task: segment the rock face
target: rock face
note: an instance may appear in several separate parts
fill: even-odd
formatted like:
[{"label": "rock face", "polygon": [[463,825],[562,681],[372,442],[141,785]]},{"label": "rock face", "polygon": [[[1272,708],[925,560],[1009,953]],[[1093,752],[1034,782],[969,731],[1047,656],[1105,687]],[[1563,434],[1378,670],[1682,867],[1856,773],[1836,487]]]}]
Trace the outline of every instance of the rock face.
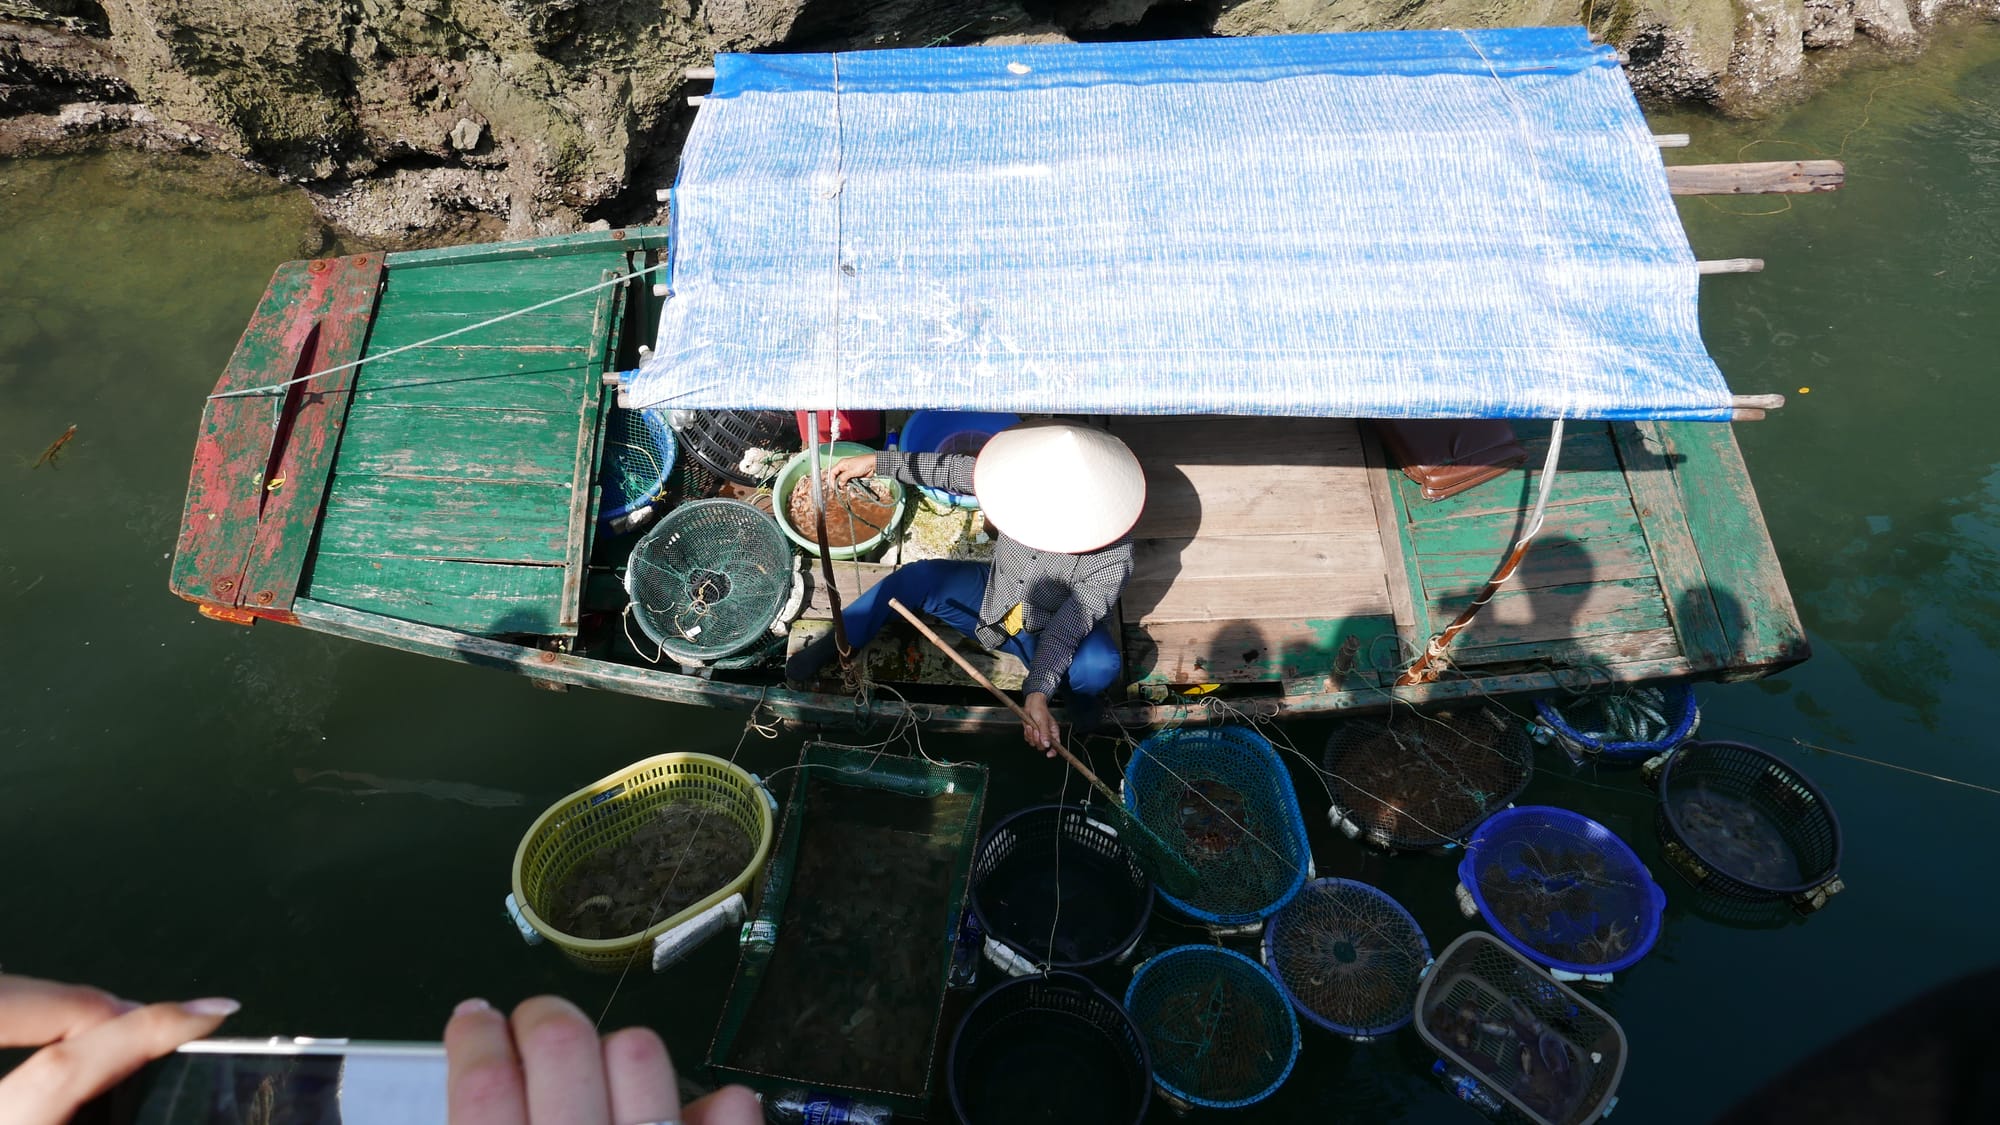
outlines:
[{"label": "rock face", "polygon": [[2000,0],[1582,0],[1489,0],[689,0],[0,0],[0,154],[76,147],[118,130],[137,143],[222,150],[308,187],[329,217],[363,237],[395,241],[479,214],[515,235],[568,230],[604,213],[637,218],[636,200],[647,206],[687,123],[685,70],[729,50],[854,48],[1200,34],[1250,35],[1316,31],[1566,24],[1583,17],[1600,38],[1623,49],[1634,88],[1648,100],[1704,102],[1742,112],[1787,89],[1803,70],[1808,51],[1842,46],[1862,35],[1896,45],[1915,44],[1947,6],[1977,7],[2000,16]]}]

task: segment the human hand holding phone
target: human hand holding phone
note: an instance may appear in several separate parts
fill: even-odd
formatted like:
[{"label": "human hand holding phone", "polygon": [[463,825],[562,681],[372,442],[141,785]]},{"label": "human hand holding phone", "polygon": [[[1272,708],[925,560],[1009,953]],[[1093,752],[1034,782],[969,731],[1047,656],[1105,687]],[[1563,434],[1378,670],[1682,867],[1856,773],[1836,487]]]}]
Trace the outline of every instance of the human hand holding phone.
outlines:
[{"label": "human hand holding phone", "polygon": [[0,1047],[41,1047],[0,1081],[0,1125],[57,1125],[70,1119],[81,1106],[149,1062],[215,1030],[238,1006],[235,1000],[216,998],[146,1005],[119,999],[98,989],[0,973]]}]

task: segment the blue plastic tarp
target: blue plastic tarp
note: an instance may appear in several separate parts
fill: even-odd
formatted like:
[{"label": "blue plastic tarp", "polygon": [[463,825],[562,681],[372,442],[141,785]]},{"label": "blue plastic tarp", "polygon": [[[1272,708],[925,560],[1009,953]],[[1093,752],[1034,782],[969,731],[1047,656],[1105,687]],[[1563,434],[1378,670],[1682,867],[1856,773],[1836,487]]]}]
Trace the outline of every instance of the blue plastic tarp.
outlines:
[{"label": "blue plastic tarp", "polygon": [[1378,417],[1728,418],[1731,394],[1698,335],[1696,267],[1648,128],[1612,52],[1574,28],[1294,36],[1148,43],[998,46],[804,55],[725,55],[688,139],[674,196],[671,286],[653,353],[623,387],[627,405],[702,408],[946,409],[1120,414],[1205,413]]}]

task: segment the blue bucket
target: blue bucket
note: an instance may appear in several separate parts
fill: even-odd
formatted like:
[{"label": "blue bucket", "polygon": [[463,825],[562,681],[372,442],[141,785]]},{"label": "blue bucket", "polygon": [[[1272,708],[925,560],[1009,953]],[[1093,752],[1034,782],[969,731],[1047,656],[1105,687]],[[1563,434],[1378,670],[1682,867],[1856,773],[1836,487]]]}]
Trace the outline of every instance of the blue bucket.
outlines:
[{"label": "blue bucket", "polygon": [[1562,972],[1595,979],[1631,967],[1650,951],[1659,935],[1666,896],[1632,848],[1606,827],[1578,813],[1546,806],[1523,806],[1499,812],[1480,826],[1472,837],[1458,871],[1461,887],[1504,942],[1535,962]]},{"label": "blue bucket", "polygon": [[[910,414],[900,433],[897,446],[904,452],[975,452],[982,439],[1019,424],[1020,418],[1013,413],[995,412],[919,411]],[[926,487],[922,490],[925,495],[941,505],[976,510],[980,505],[975,497]]]}]

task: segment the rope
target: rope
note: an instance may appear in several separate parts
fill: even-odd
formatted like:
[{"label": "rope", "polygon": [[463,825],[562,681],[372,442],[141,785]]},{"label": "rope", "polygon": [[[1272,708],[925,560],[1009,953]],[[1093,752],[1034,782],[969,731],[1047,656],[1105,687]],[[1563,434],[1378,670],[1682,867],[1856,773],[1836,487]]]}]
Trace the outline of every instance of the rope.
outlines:
[{"label": "rope", "polygon": [[481,322],[449,331],[436,336],[275,384],[212,393],[207,399],[212,400],[275,393],[322,376],[357,367],[417,348],[429,346],[446,339],[483,328],[613,286],[621,284],[667,267],[668,262],[664,261],[524,308],[504,313]]}]

